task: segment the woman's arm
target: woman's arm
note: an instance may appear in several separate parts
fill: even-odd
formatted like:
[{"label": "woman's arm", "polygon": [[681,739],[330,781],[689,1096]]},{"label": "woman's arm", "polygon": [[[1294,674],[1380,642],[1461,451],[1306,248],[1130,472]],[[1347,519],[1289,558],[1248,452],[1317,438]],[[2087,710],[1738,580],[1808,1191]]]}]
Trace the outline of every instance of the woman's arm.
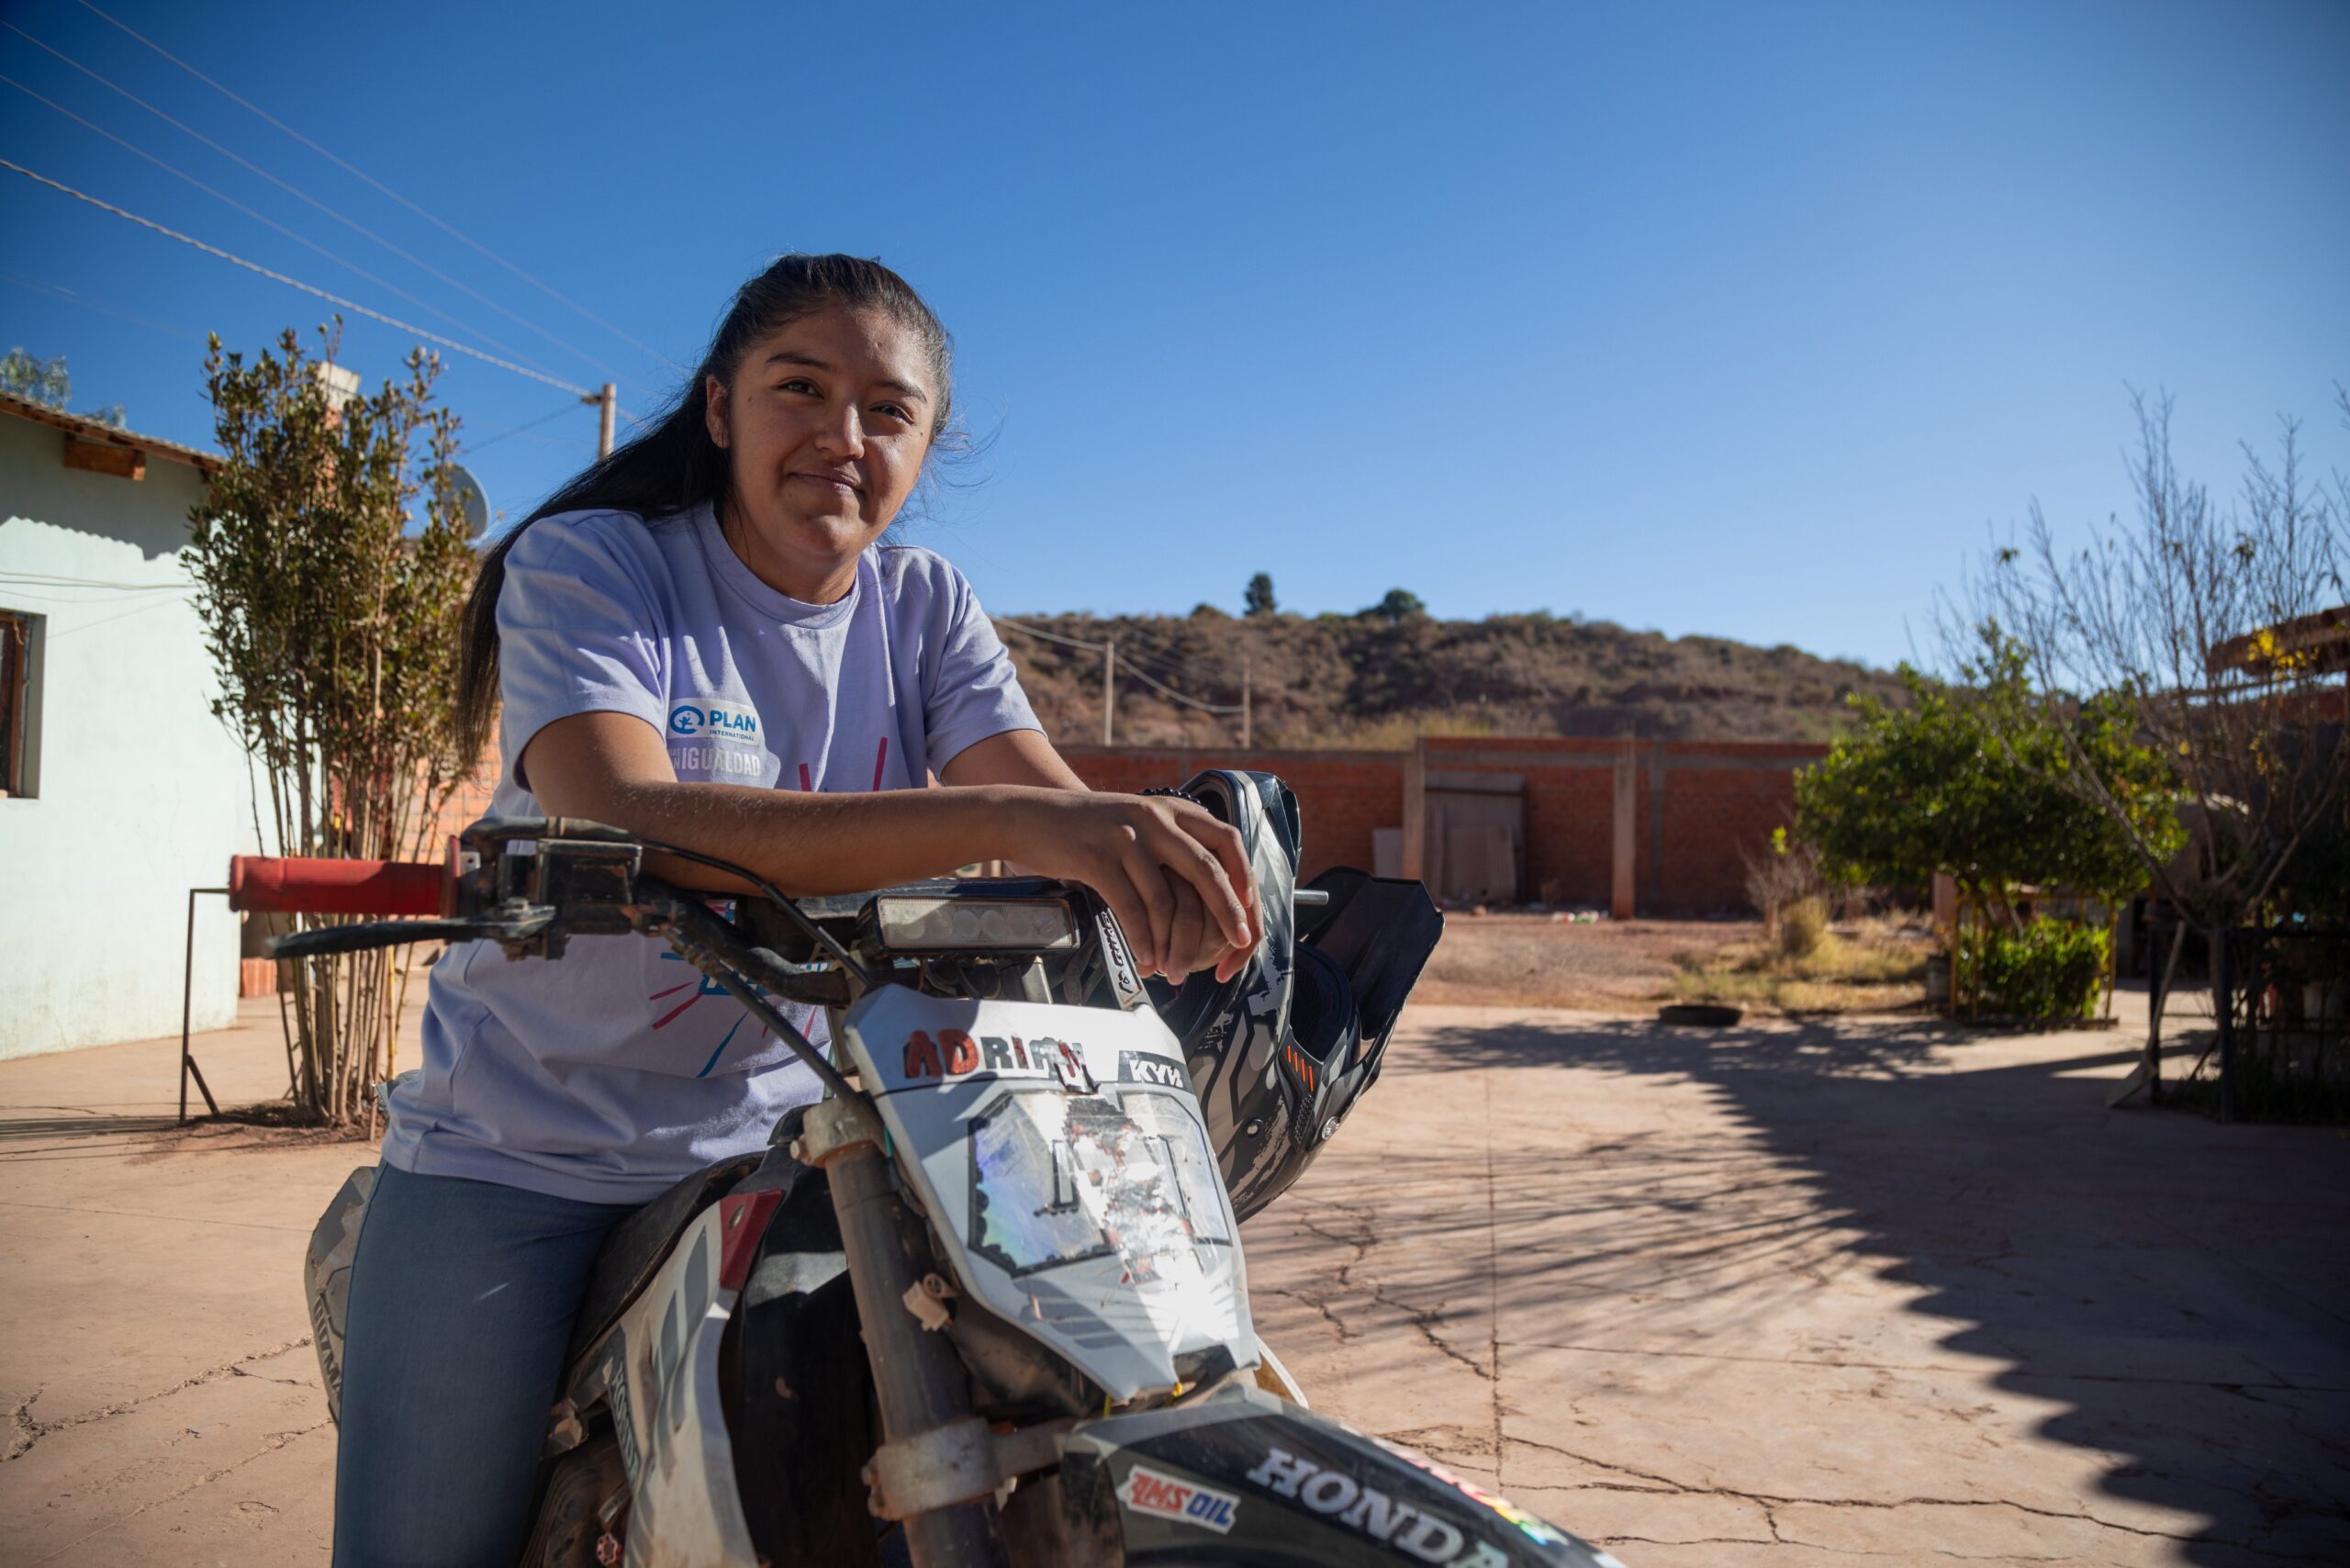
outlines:
[{"label": "woman's arm", "polygon": [[[1238,834],[1199,806],[1179,799],[1088,793],[1039,734],[1031,745],[1003,734],[978,744],[950,761],[946,773],[957,788],[855,793],[809,793],[677,780],[659,732],[632,714],[593,711],[556,720],[536,732],[521,758],[536,799],[550,813],[585,817],[743,865],[787,893],[804,895],[863,890],[947,873],[974,860],[1002,858],[1094,888],[1119,920],[1144,973],[1190,963],[1200,944],[1188,930],[1187,894],[1230,953],[1250,950],[1258,937],[1255,888]],[[670,861],[660,869],[687,886],[723,887],[707,869]]]},{"label": "woman's arm", "polygon": [[1090,788],[1077,776],[1041,731],[1022,729],[1001,733],[969,745],[949,760],[940,778],[948,786],[1023,785],[1084,792]]}]

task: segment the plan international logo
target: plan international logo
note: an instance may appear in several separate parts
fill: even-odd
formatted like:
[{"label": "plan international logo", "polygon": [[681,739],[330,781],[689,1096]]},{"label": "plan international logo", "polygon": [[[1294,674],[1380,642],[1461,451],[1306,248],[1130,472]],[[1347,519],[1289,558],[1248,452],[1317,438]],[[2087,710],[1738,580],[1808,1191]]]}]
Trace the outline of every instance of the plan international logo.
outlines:
[{"label": "plan international logo", "polygon": [[759,715],[747,705],[717,700],[703,700],[674,705],[668,716],[668,732],[676,737],[736,741],[748,745],[756,745],[760,735]]},{"label": "plan international logo", "polygon": [[672,706],[666,724],[671,758],[681,777],[704,776],[723,781],[765,782],[768,763],[761,739],[761,723],[756,711],[745,704],[708,698]]}]

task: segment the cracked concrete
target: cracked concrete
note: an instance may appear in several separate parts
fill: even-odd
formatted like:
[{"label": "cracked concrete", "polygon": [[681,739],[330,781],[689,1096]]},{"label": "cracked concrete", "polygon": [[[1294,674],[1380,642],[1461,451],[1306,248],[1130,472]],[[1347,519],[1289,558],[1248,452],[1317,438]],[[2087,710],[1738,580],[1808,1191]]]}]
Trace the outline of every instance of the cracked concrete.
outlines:
[{"label": "cracked concrete", "polygon": [[[18,1459],[41,1439],[56,1432],[128,1414],[140,1406],[227,1377],[245,1377],[297,1387],[319,1388],[318,1376],[274,1376],[252,1369],[311,1345],[311,1336],[307,1336],[198,1372],[163,1390],[55,1420],[36,1419],[31,1411],[42,1390],[39,1389],[14,1407],[12,1442],[0,1462]],[[307,1359],[296,1365],[313,1365]]]},{"label": "cracked concrete", "polygon": [[2088,1033],[2001,1038],[1888,1020],[1694,1033],[1590,1015],[1416,1007],[1381,1086],[1294,1193],[1250,1225],[1248,1255],[1260,1326],[1323,1408],[1418,1447],[1614,1550],[1634,1567],[1852,1562],[2235,1564],[2350,1562],[2350,1141],[2334,1129],[2221,1127],[2191,1116],[2103,1109],[2101,1091],[2126,1069],[2121,1036]]},{"label": "cracked concrete", "polygon": [[[1297,1191],[1248,1226],[1258,1320],[1320,1407],[1424,1450],[1648,1568],[1799,1568],[1832,1564],[2260,1565],[2350,1562],[2350,1141],[2333,1130],[2217,1126],[2190,1117],[2103,1110],[2101,1092],[2123,1069],[2116,1036],[1974,1038],[1924,1025],[1859,1022],[1699,1035],[1591,1015],[1416,1008],[1381,1084]],[[296,1274],[308,1225],[364,1149],[232,1127],[169,1130],[174,1041],[0,1063],[0,1267],[18,1288],[0,1300],[0,1394],[11,1409],[0,1494],[9,1563],[323,1563],[330,1536],[333,1431],[325,1424]],[[232,1103],[270,1098],[284,1083],[274,1017],[257,1009],[247,1030],[198,1042],[207,1071]]]},{"label": "cracked concrete", "polygon": [[[12,1414],[0,1471],[0,1560],[23,1565],[161,1562],[324,1563],[330,1529],[333,1437],[326,1419],[297,1275],[308,1229],[344,1173],[372,1149],[231,1126],[175,1128],[176,1038],[0,1063],[0,1271],[15,1287],[0,1296],[0,1392]],[[272,1004],[247,1004],[245,1027],[196,1040],[199,1061],[225,1103],[249,1103],[282,1093],[285,1069]]]}]

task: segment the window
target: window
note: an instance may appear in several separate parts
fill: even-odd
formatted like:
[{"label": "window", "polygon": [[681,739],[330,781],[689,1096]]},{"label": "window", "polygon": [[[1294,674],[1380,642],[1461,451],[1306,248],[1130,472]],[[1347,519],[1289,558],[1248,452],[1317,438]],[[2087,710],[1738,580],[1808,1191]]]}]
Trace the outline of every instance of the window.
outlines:
[{"label": "window", "polygon": [[30,798],[38,795],[39,734],[43,617],[0,609],[0,798]]}]

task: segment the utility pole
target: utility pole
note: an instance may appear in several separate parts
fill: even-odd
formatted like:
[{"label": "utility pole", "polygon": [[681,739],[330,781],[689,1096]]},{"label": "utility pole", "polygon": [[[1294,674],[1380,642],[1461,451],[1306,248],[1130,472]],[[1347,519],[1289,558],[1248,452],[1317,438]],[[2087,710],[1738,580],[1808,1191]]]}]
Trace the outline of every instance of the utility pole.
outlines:
[{"label": "utility pole", "polygon": [[616,417],[616,384],[606,382],[598,394],[582,396],[581,402],[599,407],[599,424],[598,442],[598,460],[601,461],[610,455],[614,445]]},{"label": "utility pole", "polygon": [[1240,707],[1241,734],[1240,744],[1244,751],[1251,748],[1251,683],[1252,666],[1249,659],[1244,658],[1244,676]]},{"label": "utility pole", "polygon": [[1103,644],[1102,746],[1107,747],[1114,745],[1114,688],[1116,659],[1116,641],[1113,639]]}]

